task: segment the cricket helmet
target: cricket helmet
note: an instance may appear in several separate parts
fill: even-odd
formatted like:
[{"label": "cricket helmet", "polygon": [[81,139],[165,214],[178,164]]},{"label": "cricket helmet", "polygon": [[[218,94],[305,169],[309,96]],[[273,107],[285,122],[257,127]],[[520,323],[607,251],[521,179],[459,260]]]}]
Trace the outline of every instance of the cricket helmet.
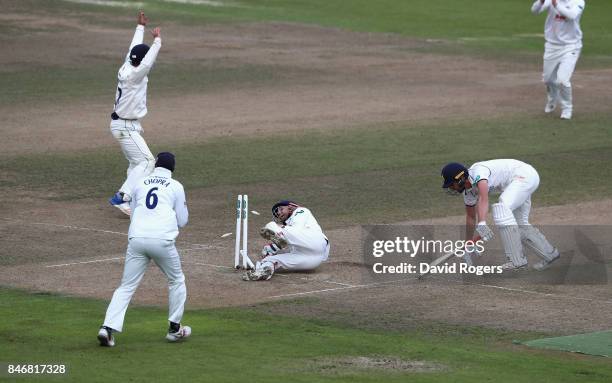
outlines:
[{"label": "cricket helmet", "polygon": [[443,183],[442,188],[448,189],[452,184],[457,183],[461,187],[462,191],[465,189],[465,182],[468,176],[468,169],[464,165],[459,163],[453,162],[454,163],[449,163],[442,168],[441,174],[444,180]]},{"label": "cricket helmet", "polygon": [[174,172],[175,166],[175,157],[172,153],[168,152],[162,152],[157,155],[155,166],[156,167],[162,167]]},{"label": "cricket helmet", "polygon": [[129,55],[130,61],[133,66],[138,66],[149,50],[150,49],[148,45],[144,44],[139,44],[134,46],[131,50]]},{"label": "cricket helmet", "polygon": [[273,217],[276,219],[279,219],[278,210],[279,207],[286,206],[292,206],[297,208],[299,206],[296,202],[288,200],[281,200],[273,205],[272,210]]}]

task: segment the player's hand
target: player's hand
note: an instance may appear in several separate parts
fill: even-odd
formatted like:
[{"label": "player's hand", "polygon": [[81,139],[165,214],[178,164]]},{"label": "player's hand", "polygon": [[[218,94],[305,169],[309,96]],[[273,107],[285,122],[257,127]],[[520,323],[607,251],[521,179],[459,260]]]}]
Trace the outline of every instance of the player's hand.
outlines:
[{"label": "player's hand", "polygon": [[494,235],[493,231],[489,228],[485,221],[481,221],[483,222],[478,223],[475,230],[480,236],[483,241],[488,241],[492,239],[493,239]]},{"label": "player's hand", "polygon": [[552,0],[552,6],[556,8],[557,6],[557,0]]},{"label": "player's hand", "polygon": [[138,24],[141,25],[146,26],[149,20],[145,15],[143,11],[139,11],[138,16]]},{"label": "player's hand", "polygon": [[269,243],[264,246],[261,253],[261,258],[264,258],[268,256],[277,254],[280,249],[277,245],[273,243]]},{"label": "player's hand", "polygon": [[152,30],[151,31],[152,36],[155,38],[161,38],[161,32],[160,27],[157,27]]}]

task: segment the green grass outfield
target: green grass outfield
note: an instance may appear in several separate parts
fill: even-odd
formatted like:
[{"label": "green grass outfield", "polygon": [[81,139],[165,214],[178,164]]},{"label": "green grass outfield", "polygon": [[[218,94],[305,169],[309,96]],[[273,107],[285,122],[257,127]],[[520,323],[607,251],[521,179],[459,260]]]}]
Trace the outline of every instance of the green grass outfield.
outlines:
[{"label": "green grass outfield", "polygon": [[[497,53],[523,51],[540,51],[543,46],[543,35],[544,14],[537,16],[530,14],[531,0],[496,0],[492,1],[472,0],[376,0],[314,0],[302,1],[280,0],[219,0],[215,3],[226,5],[216,6],[157,0],[122,1],[133,7],[111,7],[54,0],[42,2],[34,0],[21,0],[10,6],[17,9],[33,8],[47,12],[84,11],[95,11],[109,16],[128,13],[130,9],[136,9],[140,3],[154,20],[168,20],[192,23],[263,21],[276,21],[306,23],[366,32],[395,33],[420,38],[447,39],[469,47],[491,50]],[[612,12],[612,2],[605,0],[588,0],[583,19],[581,23],[585,34],[585,55],[608,56],[612,54],[612,46],[608,43],[612,37],[612,31],[609,27],[609,16]],[[90,22],[105,25],[117,25],[112,19],[92,18]],[[5,29],[9,32],[16,32],[11,29]]]},{"label": "green grass outfield", "polygon": [[[541,186],[534,196],[534,205],[539,206],[608,198],[612,180],[609,164],[612,157],[612,131],[606,126],[612,115],[603,114],[584,116],[561,124],[557,118],[545,116],[508,120],[483,120],[458,122],[430,123],[413,126],[401,123],[331,131],[313,131],[246,137],[218,138],[205,142],[168,147],[153,145],[152,151],[171,149],[177,156],[176,176],[185,186],[188,195],[199,190],[219,190],[207,194],[210,199],[231,208],[234,194],[247,192],[259,206],[270,206],[277,199],[290,197],[311,207],[326,226],[381,223],[461,213],[463,206],[461,199],[448,196],[441,189],[440,169],[446,162],[454,160],[470,164],[475,161],[493,158],[518,158],[533,164],[541,175]],[[121,182],[126,164],[115,147],[101,150],[73,153],[56,153],[0,158],[0,190],[10,194],[20,190],[37,193],[45,198],[60,200],[71,200],[90,197],[103,199]],[[269,171],[273,164],[274,174]]]},{"label": "green grass outfield", "polygon": [[[391,0],[318,0],[298,1],[276,0],[249,0],[226,2],[235,6],[217,6],[195,5],[155,0],[140,0],[131,7],[110,7],[57,0],[5,0],[0,3],[9,11],[35,14],[50,18],[56,15],[85,18],[97,27],[132,28],[133,24],[126,24],[125,17],[136,12],[137,5],[142,3],[150,18],[163,26],[164,22],[181,22],[191,24],[280,21],[312,24],[364,32],[394,33],[420,39],[432,39],[441,41],[420,49],[445,54],[465,54],[510,61],[540,62],[544,44],[543,33],[544,15],[535,16],[530,13],[530,0],[413,0],[409,1]],[[86,97],[98,100],[109,95],[109,79],[115,77],[118,58],[102,56],[84,66],[80,63],[62,67],[47,65],[21,65],[0,71],[0,104],[9,104],[29,101],[40,102],[55,102]],[[256,85],[262,81],[268,81],[290,73],[284,68],[272,65],[229,68],[221,64],[203,59],[193,62],[165,65],[162,59],[158,65],[167,75],[155,78],[157,92],[173,94],[179,91],[209,91],[228,84]],[[584,46],[578,69],[612,67],[612,30],[609,26],[609,16],[612,12],[612,2],[605,0],[589,0],[583,18]],[[0,39],[39,33],[39,29],[27,29],[18,25],[0,26]]]},{"label": "green grass outfield", "polygon": [[[164,339],[166,327],[166,309],[135,307],[129,309],[123,334],[118,335],[116,348],[100,348],[95,335],[106,310],[106,302],[42,294],[30,294],[0,288],[0,306],[3,316],[0,326],[0,363],[60,363],[68,365],[69,375],[59,378],[44,377],[15,379],[15,381],[134,382],[168,381],[203,382],[393,382],[482,382],[487,381],[520,383],[545,382],[609,382],[612,378],[612,365],[605,358],[583,357],[558,352],[532,351],[511,344],[510,340],[534,338],[538,334],[502,332],[477,328],[448,327],[434,331],[420,330],[398,332],[379,330],[363,330],[325,322],[266,315],[250,309],[187,310],[184,321],[193,327],[193,336],[182,344],[169,344]],[[345,368],[332,360],[352,356],[391,357],[409,361],[426,361],[445,368],[441,371],[413,373]],[[314,360],[327,361],[318,365]]]}]

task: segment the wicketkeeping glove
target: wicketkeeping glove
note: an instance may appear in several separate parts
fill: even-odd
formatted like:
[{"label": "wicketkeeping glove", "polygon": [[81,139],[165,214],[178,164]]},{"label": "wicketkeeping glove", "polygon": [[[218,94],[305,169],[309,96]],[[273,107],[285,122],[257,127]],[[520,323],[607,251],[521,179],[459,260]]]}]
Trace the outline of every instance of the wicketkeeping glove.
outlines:
[{"label": "wicketkeeping glove", "polygon": [[262,258],[264,258],[268,256],[277,254],[280,249],[277,245],[273,243],[268,243],[270,244],[267,244],[263,247],[261,255],[262,255]]},{"label": "wicketkeeping glove", "polygon": [[481,221],[476,227],[476,231],[480,236],[483,241],[488,241],[492,239],[493,239],[494,235],[493,231],[489,228],[485,221]]}]

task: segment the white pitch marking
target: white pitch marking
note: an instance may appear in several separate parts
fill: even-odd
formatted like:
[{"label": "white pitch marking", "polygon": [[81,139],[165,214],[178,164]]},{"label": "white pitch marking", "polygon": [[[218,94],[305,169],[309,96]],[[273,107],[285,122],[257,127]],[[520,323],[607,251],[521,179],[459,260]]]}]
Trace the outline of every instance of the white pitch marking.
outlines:
[{"label": "white pitch marking", "polygon": [[228,3],[222,1],[206,0],[163,0],[161,1],[167,2],[184,4],[203,5],[217,7],[221,7],[234,6],[231,4],[226,4]]},{"label": "white pitch marking", "polygon": [[280,298],[293,296],[297,296],[313,294],[317,293],[335,291],[351,289],[358,288],[364,288],[387,284],[396,282],[401,281],[405,281],[405,279],[399,279],[397,280],[382,282],[373,283],[369,284],[344,286],[336,288],[323,289],[303,292],[297,293],[286,294],[267,297],[270,298]]},{"label": "white pitch marking", "polygon": [[[34,225],[48,226],[64,228],[69,229],[99,232],[103,233],[114,234],[125,236],[127,236],[127,233],[124,233],[106,230],[99,229],[95,229],[83,227],[74,226],[68,225],[64,225],[48,223],[40,223],[34,222],[28,223],[24,222],[22,223]],[[14,220],[16,221],[14,222],[20,222],[18,221]]]},{"label": "white pitch marking", "polygon": [[321,282],[338,285],[348,287],[355,287],[355,285],[348,284],[344,283],[327,280],[323,280],[321,281],[315,281],[317,282]]},{"label": "white pitch marking", "polygon": [[95,5],[115,7],[124,7],[141,8],[145,5],[141,2],[131,2],[123,1],[101,0],[63,0],[70,2],[75,3]]},{"label": "white pitch marking", "polygon": [[116,258],[101,259],[97,260],[85,261],[70,263],[61,264],[53,265],[48,265],[44,267],[48,268],[59,267],[75,265],[102,262],[117,260],[120,260],[124,258],[122,257],[114,257]]},{"label": "white pitch marking", "polygon": [[579,300],[593,302],[599,302],[608,303],[612,304],[612,300],[602,300],[596,299],[562,295],[550,293],[546,293],[535,291],[522,289],[505,287],[501,286],[482,284],[475,284],[479,286],[497,289],[514,292],[525,293],[539,295],[556,298],[572,300]]},{"label": "white pitch marking", "polygon": [[217,268],[221,268],[234,269],[233,267],[227,266],[219,265],[204,263],[194,262],[196,263],[189,263],[187,264],[197,265],[208,266]]},{"label": "white pitch marking", "polygon": [[[99,259],[96,260],[84,261],[70,263],[51,265],[44,266],[47,268],[58,267],[76,265],[81,264],[96,263],[117,260],[122,260],[126,257],[117,257],[113,258]],[[196,248],[178,249],[182,252],[190,251],[195,250],[199,250],[203,249],[198,247]],[[225,267],[223,266],[217,266],[218,267]],[[216,265],[210,265],[212,266],[216,266]],[[202,246],[206,246],[208,245],[204,245]]]},{"label": "white pitch marking", "polygon": [[[26,225],[34,225],[47,226],[58,227],[68,229],[97,232],[110,234],[114,234],[123,236],[127,236],[129,234],[122,232],[118,232],[106,230],[75,226],[71,225],[64,225],[48,223],[40,222],[28,222],[7,218],[0,218],[1,219],[7,221],[13,222]],[[220,248],[219,246],[206,244],[201,244],[185,242],[184,243],[190,246],[198,246],[192,249],[182,249],[183,251],[187,250],[208,249],[216,249]]]}]

